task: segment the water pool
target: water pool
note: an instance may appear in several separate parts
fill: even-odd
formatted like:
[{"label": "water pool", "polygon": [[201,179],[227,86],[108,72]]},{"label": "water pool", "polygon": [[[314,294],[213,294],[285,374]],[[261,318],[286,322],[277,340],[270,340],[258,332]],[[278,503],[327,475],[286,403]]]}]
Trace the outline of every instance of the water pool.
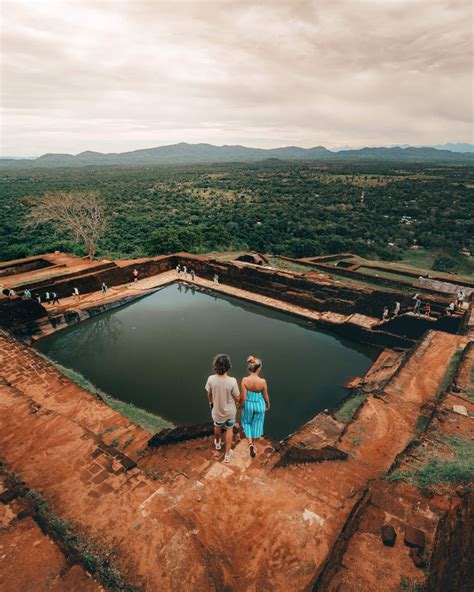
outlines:
[{"label": "water pool", "polygon": [[321,410],[335,406],[347,394],[344,385],[347,379],[364,374],[378,354],[378,350],[311,327],[297,321],[290,315],[232,298],[198,291],[178,284],[174,284],[130,304],[92,318],[46,337],[37,343],[38,350],[65,366],[78,371],[98,387],[116,398],[136,405],[178,424],[190,424],[208,421],[210,417],[204,385],[209,374],[212,358],[217,353],[229,353],[234,364],[230,374],[240,379],[244,375],[247,355],[253,354],[263,359],[263,375],[268,381],[272,407],[266,418],[265,433],[279,439],[294,431]]}]

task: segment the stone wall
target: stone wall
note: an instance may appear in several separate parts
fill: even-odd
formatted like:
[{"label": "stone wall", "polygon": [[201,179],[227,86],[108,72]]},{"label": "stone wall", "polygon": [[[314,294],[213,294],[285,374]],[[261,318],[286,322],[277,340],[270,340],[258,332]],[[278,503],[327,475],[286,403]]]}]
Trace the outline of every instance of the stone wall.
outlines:
[{"label": "stone wall", "polygon": [[8,276],[25,273],[31,271],[42,269],[54,266],[51,262],[45,259],[41,258],[35,259],[29,259],[25,261],[12,264],[8,261],[6,264],[0,265],[0,277]]},{"label": "stone wall", "polygon": [[123,266],[119,266],[112,262],[97,267],[90,270],[84,270],[39,282],[32,284],[26,284],[18,288],[18,291],[28,289],[37,291],[42,295],[47,291],[54,291],[58,294],[59,298],[70,297],[75,286],[79,289],[80,293],[84,294],[100,290],[102,282],[105,282],[109,287],[129,283],[133,281],[133,270],[138,269],[140,279],[158,274],[168,270],[175,266],[174,260],[168,256],[164,256]]},{"label": "stone wall", "polygon": [[[212,281],[213,275],[217,274],[222,282],[243,289],[319,311],[331,311],[345,314],[358,313],[370,316],[381,317],[384,306],[388,306],[392,309],[396,301],[400,301],[402,309],[410,308],[414,305],[412,295],[394,290],[392,291],[340,284],[330,281],[320,281],[295,274],[264,268],[257,268],[236,263],[226,262],[183,254],[177,254],[182,263],[193,269],[201,276]],[[424,302],[430,302],[433,309],[440,308],[441,304],[439,298],[424,297]]]},{"label": "stone wall", "polygon": [[460,504],[455,505],[453,509],[447,511],[443,519],[439,522],[430,567],[430,573],[426,589],[432,592],[445,592],[449,590],[461,592],[471,592],[474,588],[474,496],[472,491],[465,494]]}]

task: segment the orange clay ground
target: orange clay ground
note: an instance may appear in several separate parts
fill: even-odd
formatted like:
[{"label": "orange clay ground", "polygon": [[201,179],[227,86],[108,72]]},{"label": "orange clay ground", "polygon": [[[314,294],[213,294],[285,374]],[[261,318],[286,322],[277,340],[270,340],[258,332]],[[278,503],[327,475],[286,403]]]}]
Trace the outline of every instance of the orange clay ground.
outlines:
[{"label": "orange clay ground", "polygon": [[[384,477],[395,470],[412,468],[421,464],[424,450],[436,450],[440,435],[459,435],[471,439],[474,405],[469,395],[474,357],[469,326],[464,336],[430,330],[411,351],[385,349],[356,389],[367,397],[352,420],[346,424],[323,412],[281,445],[262,441],[256,460],[249,457],[246,442],[235,439],[235,455],[231,465],[222,464],[222,454],[213,449],[211,436],[148,447],[149,434],[72,382],[29,347],[5,333],[0,334],[0,516],[0,591],[7,592],[50,590],[93,591],[103,589],[162,591],[342,591],[413,590],[421,583],[428,590],[471,590],[468,567],[472,548],[472,486],[445,487],[423,494],[406,480],[392,482]],[[114,287],[107,296],[110,301],[175,280],[173,271],[132,284]],[[408,526],[424,531],[423,570],[416,566],[403,539]],[[66,298],[60,306],[66,310],[86,308],[104,296],[93,292],[77,302]],[[254,296],[255,301],[303,315],[322,315],[289,305]],[[395,547],[384,547],[380,534],[383,524],[393,524],[397,534]],[[443,383],[457,351],[463,351],[450,384]],[[218,289],[244,298],[248,295],[225,284]],[[453,405],[463,405],[471,416],[453,412]],[[427,418],[420,429],[419,416]]]}]

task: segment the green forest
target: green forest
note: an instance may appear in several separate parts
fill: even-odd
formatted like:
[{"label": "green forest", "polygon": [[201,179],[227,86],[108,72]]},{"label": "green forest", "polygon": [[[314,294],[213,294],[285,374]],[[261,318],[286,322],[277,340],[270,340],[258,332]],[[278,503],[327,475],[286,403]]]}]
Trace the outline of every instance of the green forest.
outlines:
[{"label": "green forest", "polygon": [[271,159],[257,163],[137,167],[112,166],[48,169],[22,168],[1,170],[0,260],[7,260],[55,250],[84,254],[83,247],[58,229],[48,225],[33,229],[25,228],[25,217],[31,207],[32,197],[39,197],[48,191],[98,190],[107,204],[108,227],[99,244],[98,255],[112,258],[150,256],[183,250],[199,253],[223,250],[252,250],[295,257],[350,251],[367,258],[398,260],[415,244],[437,252],[434,269],[471,272],[469,259],[461,254],[462,250],[474,252],[474,222],[473,215],[474,167],[469,165],[440,164],[354,163],[298,163]]}]

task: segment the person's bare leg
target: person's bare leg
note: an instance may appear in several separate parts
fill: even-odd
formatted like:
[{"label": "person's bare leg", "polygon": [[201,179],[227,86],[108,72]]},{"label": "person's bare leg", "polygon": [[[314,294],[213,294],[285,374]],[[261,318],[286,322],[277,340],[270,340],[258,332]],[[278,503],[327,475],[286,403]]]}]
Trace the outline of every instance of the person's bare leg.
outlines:
[{"label": "person's bare leg", "polygon": [[215,441],[220,442],[222,439],[222,430],[220,426],[214,426]]},{"label": "person's bare leg", "polygon": [[226,445],[225,454],[228,456],[230,453],[233,437],[233,429],[229,427],[226,431]]},{"label": "person's bare leg", "polygon": [[250,455],[253,457],[257,456],[256,455],[256,450],[255,443],[252,438],[248,438],[249,443],[249,447]]}]

